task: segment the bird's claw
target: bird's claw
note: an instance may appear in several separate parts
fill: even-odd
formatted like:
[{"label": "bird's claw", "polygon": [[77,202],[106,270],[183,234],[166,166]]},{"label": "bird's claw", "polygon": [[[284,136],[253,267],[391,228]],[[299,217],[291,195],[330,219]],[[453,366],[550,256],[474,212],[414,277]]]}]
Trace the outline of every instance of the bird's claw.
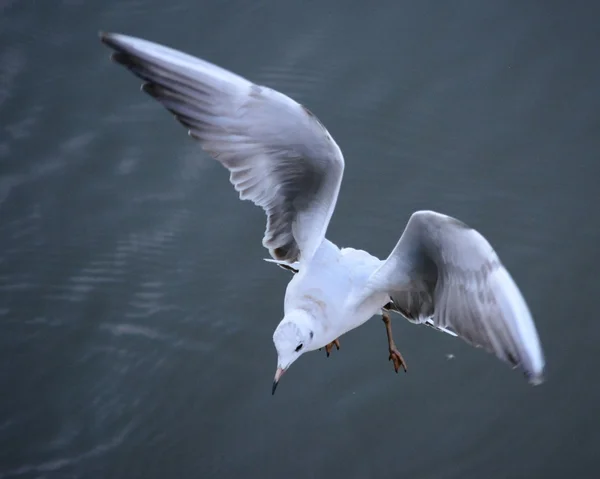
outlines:
[{"label": "bird's claw", "polygon": [[[340,348],[340,344],[339,339],[335,339],[334,341],[326,345],[325,348],[327,357],[329,357],[334,345],[335,345],[337,350],[341,349]],[[323,348],[319,348],[320,351]]]},{"label": "bird's claw", "polygon": [[404,372],[407,372],[407,367],[406,363],[401,354],[395,347],[394,347],[390,349],[389,360],[393,362],[394,368],[397,374],[401,366],[404,370]]}]

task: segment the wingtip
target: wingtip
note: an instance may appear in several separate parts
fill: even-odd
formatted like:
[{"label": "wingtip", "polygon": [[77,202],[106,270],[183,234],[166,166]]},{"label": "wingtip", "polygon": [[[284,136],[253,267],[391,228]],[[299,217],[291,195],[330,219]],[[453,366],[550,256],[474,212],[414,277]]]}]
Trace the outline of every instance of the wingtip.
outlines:
[{"label": "wingtip", "polygon": [[529,380],[529,384],[534,387],[542,385],[545,381],[546,380],[542,377],[538,378],[531,379]]},{"label": "wingtip", "polygon": [[107,32],[100,30],[98,33],[98,37],[101,43],[115,50],[117,49],[117,43],[115,38],[115,34],[108,32]]},{"label": "wingtip", "polygon": [[124,63],[124,60],[119,61],[120,55],[118,46],[117,42],[115,38],[115,34],[107,32],[100,30],[98,33],[98,37],[101,43],[105,45],[114,50],[110,55],[110,60],[116,63]]},{"label": "wingtip", "polygon": [[98,37],[101,42],[109,47],[114,49],[118,49],[120,42],[119,40],[123,41],[123,36],[117,33],[111,32],[107,32],[100,30],[98,33]]},{"label": "wingtip", "polygon": [[111,34],[102,30],[99,30],[98,33],[98,37],[102,43],[108,43],[108,42],[110,38]]},{"label": "wingtip", "polygon": [[545,381],[545,377],[543,372],[535,374],[531,374],[525,373],[525,375],[528,381],[531,386],[538,386],[544,383]]}]

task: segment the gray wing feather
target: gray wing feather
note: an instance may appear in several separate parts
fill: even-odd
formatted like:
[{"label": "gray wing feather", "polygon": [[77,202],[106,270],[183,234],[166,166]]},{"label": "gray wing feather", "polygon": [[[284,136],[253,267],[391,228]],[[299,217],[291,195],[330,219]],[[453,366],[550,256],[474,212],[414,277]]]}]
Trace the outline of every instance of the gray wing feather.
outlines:
[{"label": "gray wing feather", "polygon": [[318,119],[304,107],[288,97],[274,90],[253,83],[233,73],[203,60],[155,43],[123,35],[101,33],[101,41],[117,52],[111,58],[145,81],[143,89],[174,114],[206,151],[230,171],[230,180],[242,199],[251,201],[266,210],[267,224],[263,242],[273,258],[291,263],[312,256],[324,237],[337,200],[344,167],[343,156],[338,146]]},{"label": "gray wing feather", "polygon": [[489,243],[480,233],[454,218],[430,211],[419,211],[412,215],[401,238],[388,258],[370,277],[368,289],[372,291],[384,291],[388,293],[395,307],[408,318],[417,322],[433,321],[436,327],[449,329],[474,346],[483,348],[516,367],[521,367],[531,382],[537,384],[543,381],[544,357],[535,325],[525,301],[517,286]]}]

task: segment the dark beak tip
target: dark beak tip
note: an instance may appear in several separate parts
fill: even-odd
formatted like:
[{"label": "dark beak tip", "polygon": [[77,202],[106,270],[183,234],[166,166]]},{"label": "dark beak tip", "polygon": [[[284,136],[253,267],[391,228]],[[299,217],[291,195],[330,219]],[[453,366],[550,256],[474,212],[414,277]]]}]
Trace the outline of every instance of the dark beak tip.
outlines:
[{"label": "dark beak tip", "polygon": [[272,387],[272,395],[274,395],[277,387],[278,385],[278,381],[274,381]]}]

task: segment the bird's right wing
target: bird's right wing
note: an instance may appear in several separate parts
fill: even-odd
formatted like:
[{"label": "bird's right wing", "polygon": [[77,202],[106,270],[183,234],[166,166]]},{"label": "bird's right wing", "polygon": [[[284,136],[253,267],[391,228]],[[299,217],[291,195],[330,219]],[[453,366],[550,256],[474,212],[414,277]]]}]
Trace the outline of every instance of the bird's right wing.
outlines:
[{"label": "bird's right wing", "polygon": [[338,146],[318,119],[304,107],[288,97],[269,88],[257,85],[235,74],[206,61],[149,41],[119,34],[101,33],[101,41],[114,50],[112,59],[146,82],[143,89],[174,114],[206,151],[230,171],[230,180],[243,200],[250,200],[264,209],[268,218],[263,243],[273,258],[290,263],[310,258],[323,240],[337,200],[344,168],[343,156]]}]

